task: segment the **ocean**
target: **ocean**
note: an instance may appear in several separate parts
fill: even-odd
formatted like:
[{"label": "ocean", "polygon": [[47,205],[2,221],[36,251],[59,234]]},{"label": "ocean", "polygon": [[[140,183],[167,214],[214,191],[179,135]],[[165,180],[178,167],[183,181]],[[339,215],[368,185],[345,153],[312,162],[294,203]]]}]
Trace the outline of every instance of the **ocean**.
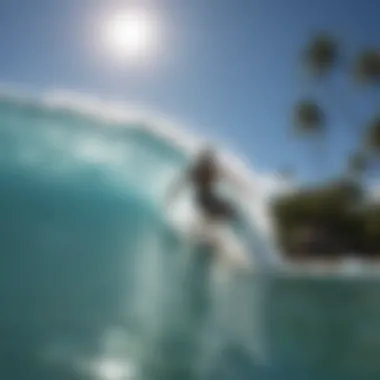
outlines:
[{"label": "ocean", "polygon": [[217,274],[213,252],[190,241],[183,235],[191,207],[184,202],[173,220],[163,211],[162,200],[172,177],[187,164],[190,156],[177,138],[171,138],[148,120],[127,120],[117,112],[105,112],[101,103],[81,108],[74,101],[57,103],[50,100],[2,94],[0,101],[0,378],[8,380],[75,380],[86,379],[119,380],[306,379],[362,379],[377,378],[380,371],[377,358],[380,347],[379,301],[377,301],[380,281],[366,278],[283,275],[275,267],[276,256],[264,229],[254,225],[254,218],[243,218],[238,230],[247,243],[255,265],[255,273],[233,272]]},{"label": "ocean", "polygon": [[190,247],[168,221],[162,210],[161,199],[172,176],[187,164],[189,157],[180,146],[140,121],[133,122],[118,118],[106,117],[99,112],[85,112],[74,104],[57,106],[37,99],[7,95],[0,97],[0,226],[0,281],[1,377],[5,379],[79,379],[92,378],[111,379],[196,379],[216,371],[215,362],[229,350],[240,352],[247,364],[252,365],[247,352],[253,348],[241,348],[237,337],[243,331],[231,332],[226,328],[230,314],[227,291],[219,292],[212,287],[211,273],[212,254],[205,249]]}]

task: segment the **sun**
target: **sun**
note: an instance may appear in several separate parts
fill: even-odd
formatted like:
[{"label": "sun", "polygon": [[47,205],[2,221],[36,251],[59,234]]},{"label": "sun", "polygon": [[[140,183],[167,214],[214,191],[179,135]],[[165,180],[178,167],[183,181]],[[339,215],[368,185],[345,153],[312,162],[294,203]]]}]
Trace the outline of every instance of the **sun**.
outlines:
[{"label": "sun", "polygon": [[141,58],[145,57],[152,52],[156,42],[156,37],[157,33],[155,21],[151,13],[146,10],[140,9],[135,9],[117,13],[112,16],[106,21],[104,31],[104,40],[106,47],[108,47],[116,57],[123,58]]}]

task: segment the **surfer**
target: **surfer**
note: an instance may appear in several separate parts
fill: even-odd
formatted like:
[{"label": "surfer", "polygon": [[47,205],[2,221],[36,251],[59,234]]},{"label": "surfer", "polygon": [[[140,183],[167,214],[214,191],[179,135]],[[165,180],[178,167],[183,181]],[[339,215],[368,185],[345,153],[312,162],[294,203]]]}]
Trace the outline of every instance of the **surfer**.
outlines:
[{"label": "surfer", "polygon": [[216,187],[218,183],[223,177],[221,168],[216,159],[215,151],[212,147],[207,146],[199,153],[190,167],[185,170],[183,175],[175,184],[175,185],[168,194],[168,201],[171,201],[176,195],[180,189],[186,182],[193,186],[195,191],[195,200],[198,208],[205,220],[211,221],[231,221],[235,218],[236,213],[230,202],[222,198],[216,191]]},{"label": "surfer", "polygon": [[[168,203],[172,201],[181,188],[186,184],[188,184],[193,187],[195,194],[195,200],[196,206],[201,215],[203,223],[198,224],[199,231],[205,236],[207,236],[207,241],[215,247],[227,255],[227,258],[232,259],[230,250],[227,254],[226,249],[226,235],[230,235],[231,228],[228,228],[229,232],[223,227],[237,220],[237,212],[233,204],[219,194],[217,187],[219,183],[233,179],[231,174],[227,173],[217,159],[215,150],[210,146],[206,146],[200,152],[191,165],[187,168],[167,194],[168,198]],[[237,183],[236,178],[233,182]],[[232,240],[228,238],[230,243]]]}]

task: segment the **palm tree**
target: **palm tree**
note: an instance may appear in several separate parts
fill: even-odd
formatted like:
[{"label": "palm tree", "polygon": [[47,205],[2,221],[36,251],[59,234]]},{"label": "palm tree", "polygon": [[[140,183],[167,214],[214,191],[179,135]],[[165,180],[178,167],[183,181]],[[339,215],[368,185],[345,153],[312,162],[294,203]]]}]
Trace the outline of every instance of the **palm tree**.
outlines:
[{"label": "palm tree", "polygon": [[337,63],[338,59],[338,47],[336,42],[330,35],[326,34],[318,34],[312,39],[306,48],[304,52],[303,61],[309,71],[313,74],[317,76],[325,75],[332,70]]},{"label": "palm tree", "polygon": [[[338,45],[335,40],[331,35],[325,33],[321,33],[314,36],[308,43],[303,52],[302,61],[308,72],[310,72],[315,79],[326,79],[327,75],[337,66],[339,55]],[[296,105],[295,114],[295,119],[298,132],[306,133],[311,140],[314,140],[316,152],[316,160],[319,162],[317,166],[320,166],[320,160],[326,155],[319,149],[324,149],[323,145],[327,143],[321,139],[324,137],[325,117],[324,113],[316,102],[311,100],[303,100]],[[327,93],[331,93],[335,92],[330,89]]]},{"label": "palm tree", "polygon": [[297,128],[297,132],[306,133],[310,134],[321,133],[324,129],[325,116],[322,110],[317,103],[312,100],[304,99],[296,104],[294,115],[295,123]]},{"label": "palm tree", "polygon": [[354,71],[355,77],[359,82],[359,83],[373,85],[380,85],[380,53],[374,50],[366,50],[359,54],[354,67]]},{"label": "palm tree", "polygon": [[323,152],[318,151],[318,142],[322,143],[321,139],[324,137],[325,125],[325,117],[324,113],[317,103],[308,99],[299,101],[296,105],[294,112],[294,120],[297,134],[299,135],[308,137],[308,138],[315,143],[316,163],[317,168],[320,167],[320,159],[324,156]]},{"label": "palm tree", "polygon": [[[354,72],[356,80],[361,84],[369,86],[373,88],[379,88],[380,84],[380,53],[376,50],[364,50],[358,57],[354,68],[356,72]],[[372,149],[372,150],[380,152],[380,144],[376,143],[377,129],[376,124],[380,123],[379,122],[379,118],[377,115],[370,123],[369,131],[369,135],[370,139],[375,139],[369,145]],[[374,103],[375,101],[374,108],[375,112],[380,112],[379,108],[378,97],[371,93]]]},{"label": "palm tree", "polygon": [[375,154],[376,156],[380,155],[380,116],[378,115],[371,119],[373,120],[369,123],[368,130],[366,137],[366,148],[368,149],[369,153]]}]

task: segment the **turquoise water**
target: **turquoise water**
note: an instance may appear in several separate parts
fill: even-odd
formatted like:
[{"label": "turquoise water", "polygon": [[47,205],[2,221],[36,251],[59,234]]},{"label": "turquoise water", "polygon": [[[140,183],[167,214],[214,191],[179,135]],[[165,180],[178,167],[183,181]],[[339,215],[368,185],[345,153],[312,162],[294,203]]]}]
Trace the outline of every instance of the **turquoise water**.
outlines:
[{"label": "turquoise water", "polygon": [[[228,314],[222,310],[227,293],[212,290],[210,267],[212,253],[188,247],[163,218],[160,197],[172,175],[186,163],[186,154],[166,140],[158,138],[141,126],[96,118],[62,108],[50,108],[36,101],[3,97],[0,101],[0,222],[1,228],[0,299],[1,307],[0,324],[1,332],[2,378],[12,379],[21,378],[83,378],[196,379],[210,372],[210,363],[229,346],[226,328]],[[190,257],[185,254],[189,250],[194,252]]]},{"label": "turquoise water", "polygon": [[[186,155],[172,144],[138,125],[112,122],[61,108],[50,108],[36,102],[5,97],[0,100],[0,311],[0,374],[2,379],[134,379],[138,380],[227,379],[362,379],[380,373],[376,358],[380,346],[375,338],[370,345],[360,327],[369,323],[372,337],[380,329],[376,320],[380,310],[376,302],[377,288],[371,280],[353,284],[351,280],[290,279],[260,269],[254,274],[231,273],[221,282],[214,276],[212,252],[191,246],[163,218],[160,199],[171,176],[186,163]],[[250,244],[253,250],[260,251],[261,246],[252,231]]]}]

